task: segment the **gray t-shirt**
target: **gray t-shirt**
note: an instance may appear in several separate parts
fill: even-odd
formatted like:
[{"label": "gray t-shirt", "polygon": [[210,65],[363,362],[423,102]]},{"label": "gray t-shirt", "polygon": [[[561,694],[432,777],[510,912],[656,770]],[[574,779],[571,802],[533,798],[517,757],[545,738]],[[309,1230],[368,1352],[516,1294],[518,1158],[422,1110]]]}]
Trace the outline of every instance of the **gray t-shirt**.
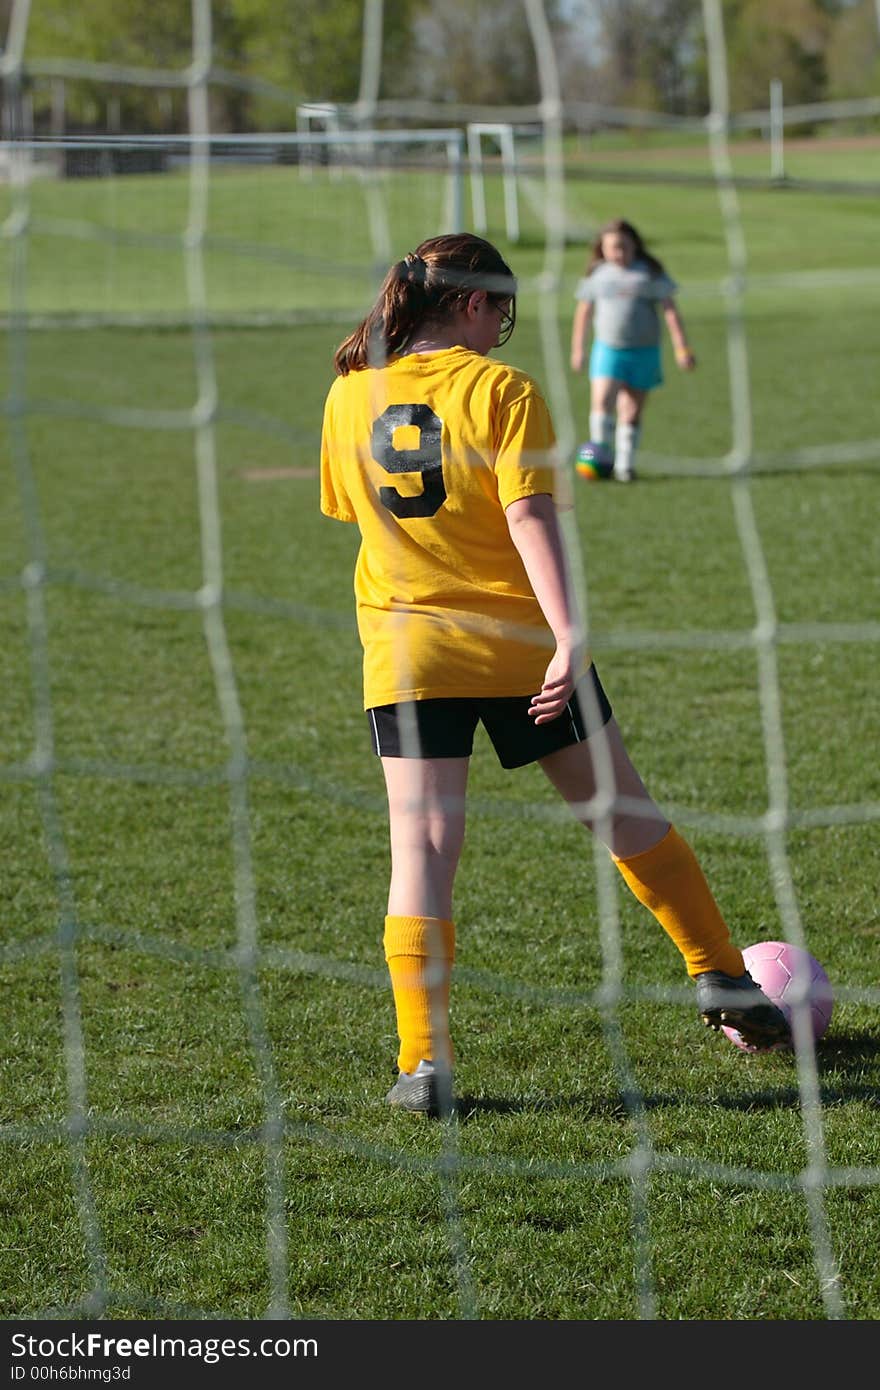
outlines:
[{"label": "gray t-shirt", "polygon": [[621,348],[655,346],[660,343],[660,325],[656,304],[674,295],[678,285],[666,274],[653,272],[646,262],[637,260],[627,267],[608,262],[601,262],[576,286],[575,299],[594,302],[593,337],[611,347]]}]

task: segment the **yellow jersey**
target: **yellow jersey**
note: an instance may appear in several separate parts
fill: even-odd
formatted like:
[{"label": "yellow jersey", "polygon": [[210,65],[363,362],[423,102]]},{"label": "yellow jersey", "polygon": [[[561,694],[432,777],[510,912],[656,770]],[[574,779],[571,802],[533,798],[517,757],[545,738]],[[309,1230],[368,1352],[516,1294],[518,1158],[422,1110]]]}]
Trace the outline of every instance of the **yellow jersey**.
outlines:
[{"label": "yellow jersey", "polygon": [[361,369],[335,379],[325,402],[321,450],[321,511],[329,517],[359,525],[361,540],[354,581],[359,634],[364,652],[364,707],[437,697],[522,696],[538,692],[555,643],[508,530],[503,509],[518,498],[556,491],[555,437],[549,410],[535,382],[527,374],[458,345],[438,352],[393,357],[385,367]]}]

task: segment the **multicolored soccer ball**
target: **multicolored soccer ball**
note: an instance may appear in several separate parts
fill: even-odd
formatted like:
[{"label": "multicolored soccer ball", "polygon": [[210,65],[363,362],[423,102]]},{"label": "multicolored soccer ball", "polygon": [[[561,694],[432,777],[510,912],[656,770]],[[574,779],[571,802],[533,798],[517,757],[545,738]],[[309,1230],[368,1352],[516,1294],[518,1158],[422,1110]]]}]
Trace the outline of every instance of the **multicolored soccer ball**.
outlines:
[{"label": "multicolored soccer ball", "polygon": [[588,481],[606,480],[612,476],[613,468],[613,454],[609,446],[599,442],[585,441],[578,448],[575,458],[574,467],[579,476]]},{"label": "multicolored soccer ball", "polygon": [[[800,1000],[805,999],[809,1004],[814,1040],[821,1038],[829,1026],[833,1008],[833,990],[826,972],[817,960],[805,950],[785,942],[769,941],[754,944],[743,951],[744,963],[751,977],[764,993],[785,1015],[793,1027],[793,1006]],[[741,1050],[751,1052],[759,1050],[744,1042],[738,1031],[724,1025],[722,1032]]]}]

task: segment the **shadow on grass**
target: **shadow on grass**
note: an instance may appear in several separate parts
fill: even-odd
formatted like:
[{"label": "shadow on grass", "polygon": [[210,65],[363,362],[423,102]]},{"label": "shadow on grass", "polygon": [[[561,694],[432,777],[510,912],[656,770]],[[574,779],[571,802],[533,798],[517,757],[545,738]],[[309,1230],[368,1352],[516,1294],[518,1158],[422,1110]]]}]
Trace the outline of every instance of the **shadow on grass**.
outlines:
[{"label": "shadow on grass", "polygon": [[[791,1084],[750,1089],[739,1094],[712,1092],[696,1098],[693,1094],[650,1092],[622,1092],[616,1097],[580,1093],[516,1098],[461,1095],[455,1098],[459,1123],[490,1114],[526,1114],[579,1113],[586,1119],[626,1119],[639,1111],[699,1105],[739,1111],[797,1108],[802,1100],[796,1077]],[[880,1041],[873,1034],[856,1034],[820,1042],[817,1047],[817,1065],[820,1101],[824,1108],[854,1102],[865,1102],[880,1107],[880,1074],[874,1083],[865,1074],[880,1061]],[[777,1065],[780,1054],[774,1054]]]},{"label": "shadow on grass", "polygon": [[514,1098],[460,1095],[456,1097],[456,1110],[459,1123],[490,1114],[506,1115],[527,1114],[579,1113],[586,1119],[626,1119],[629,1112],[624,1099],[598,1096],[592,1097],[580,1093],[572,1095],[536,1096]]}]

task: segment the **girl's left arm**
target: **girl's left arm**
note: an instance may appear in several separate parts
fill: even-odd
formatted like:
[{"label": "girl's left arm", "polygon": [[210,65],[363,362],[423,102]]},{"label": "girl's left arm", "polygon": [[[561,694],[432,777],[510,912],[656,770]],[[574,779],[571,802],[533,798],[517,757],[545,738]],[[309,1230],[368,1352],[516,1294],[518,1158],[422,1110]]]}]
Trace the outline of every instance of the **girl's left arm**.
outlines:
[{"label": "girl's left arm", "polygon": [[693,370],[696,365],[696,360],[693,352],[688,344],[686,332],[682,318],[674,299],[668,298],[661,303],[663,312],[673,346],[677,365],[683,370]]},{"label": "girl's left arm", "polygon": [[505,514],[512,541],[522,560],[534,593],[555,639],[556,648],[549,660],[541,690],[533,695],[530,712],[537,725],[548,722],[562,713],[582,672],[585,654],[583,629],[570,585],[563,540],[554,499],[548,494],[540,494],[515,500],[507,506]]}]

